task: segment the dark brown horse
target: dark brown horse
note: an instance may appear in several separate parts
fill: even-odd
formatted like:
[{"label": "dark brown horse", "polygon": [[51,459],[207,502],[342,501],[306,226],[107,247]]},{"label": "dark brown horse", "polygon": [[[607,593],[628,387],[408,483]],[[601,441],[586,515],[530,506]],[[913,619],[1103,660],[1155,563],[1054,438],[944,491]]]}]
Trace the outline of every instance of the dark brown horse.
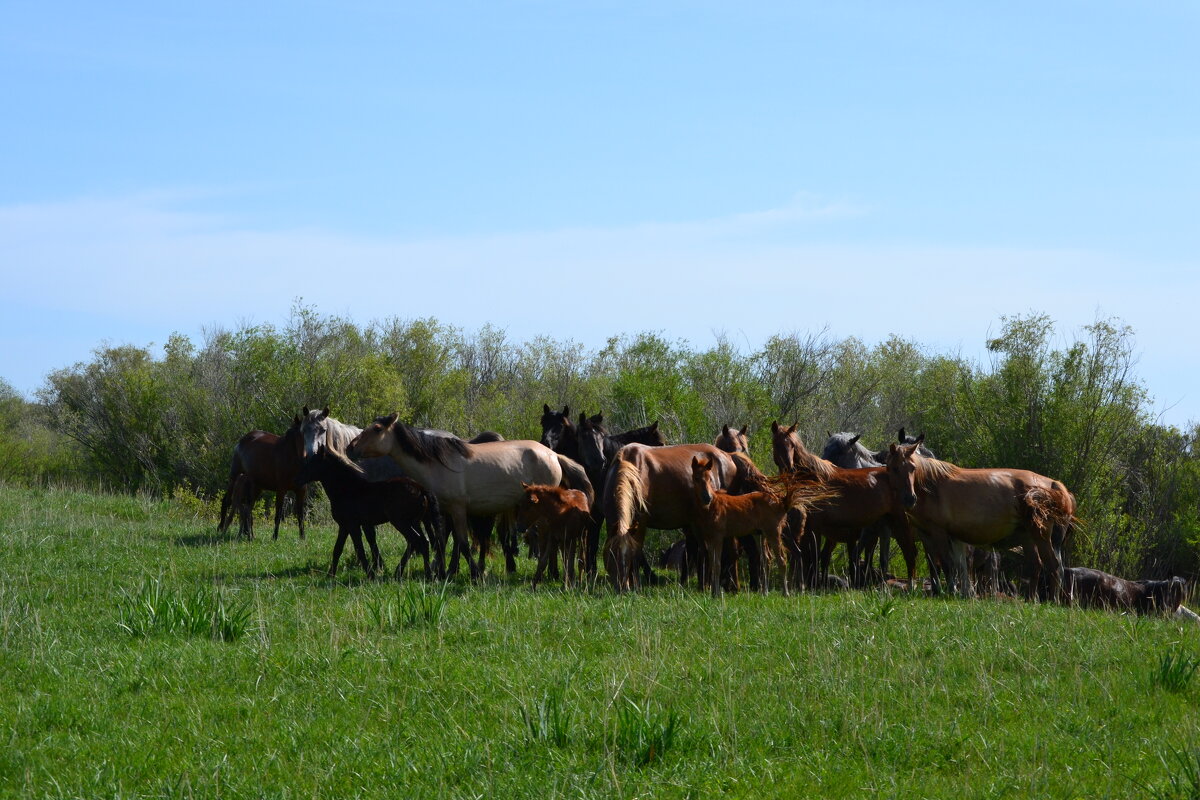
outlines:
[{"label": "dark brown horse", "polygon": [[[222,499],[219,528],[221,534],[227,530],[233,518],[233,501],[239,476],[247,475],[253,483],[252,503],[264,489],[275,492],[274,538],[278,537],[279,526],[283,516],[284,497],[287,492],[294,492],[300,539],[305,537],[305,511],[306,489],[295,485],[295,477],[303,464],[303,441],[300,416],[295,416],[292,424],[282,436],[259,430],[252,431],[244,435],[235,446],[226,489]],[[252,521],[247,536],[253,538]]]},{"label": "dark brown horse", "polygon": [[569,405],[564,405],[562,412],[553,411],[548,405],[544,404],[541,420],[542,432],[541,443],[556,452],[578,461],[580,458],[576,430],[570,418],[570,412]]},{"label": "dark brown horse", "polygon": [[1097,570],[1085,568],[1068,568],[1065,574],[1073,589],[1073,599],[1085,608],[1100,608],[1121,611],[1135,611],[1140,614],[1176,614],[1186,598],[1187,584],[1183,578],[1176,577],[1169,580],[1153,580],[1129,581]]},{"label": "dark brown horse", "polygon": [[920,533],[927,548],[942,554],[946,563],[952,565],[960,593],[970,597],[975,593],[967,571],[965,543],[978,546],[1022,547],[1029,573],[1027,596],[1035,599],[1044,572],[1052,599],[1063,597],[1063,567],[1060,552],[1075,521],[1075,499],[1062,483],[1025,469],[969,469],[933,459],[922,458],[917,452],[918,444],[892,445],[889,449],[886,468],[887,480],[907,511],[908,519]]},{"label": "dark brown horse", "polygon": [[822,539],[819,574],[814,561],[810,561],[805,576],[805,583],[820,582],[827,573],[833,548],[839,543],[856,544],[863,529],[885,520],[890,526],[904,555],[910,584],[915,579],[916,547],[897,496],[887,479],[887,470],[883,467],[844,469],[814,455],[806,449],[796,432],[797,424],[786,428],[772,421],[773,458],[782,473],[817,481],[835,495],[806,514],[805,531],[790,530],[789,546],[804,560],[813,559],[818,539]]},{"label": "dark brown horse", "polygon": [[675,445],[655,447],[634,443],[623,447],[616,455],[606,477],[603,505],[608,535],[604,547],[606,568],[616,591],[629,591],[638,585],[636,569],[642,556],[647,528],[683,530],[689,541],[689,550],[696,550],[693,536],[699,510],[692,486],[691,461],[696,455],[711,460],[713,487],[739,492],[756,476],[761,475],[748,457],[726,453],[708,444]]}]

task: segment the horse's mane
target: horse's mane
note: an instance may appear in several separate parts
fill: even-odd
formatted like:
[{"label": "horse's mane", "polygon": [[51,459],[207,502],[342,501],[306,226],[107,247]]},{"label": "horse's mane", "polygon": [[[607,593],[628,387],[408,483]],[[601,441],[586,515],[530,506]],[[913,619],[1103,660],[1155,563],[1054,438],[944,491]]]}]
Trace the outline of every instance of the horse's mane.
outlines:
[{"label": "horse's mane", "polygon": [[435,460],[450,468],[448,460],[457,455],[462,458],[471,458],[469,446],[459,438],[452,436],[439,436],[420,431],[397,420],[391,427],[397,442],[405,453],[418,461],[427,463]]},{"label": "horse's mane", "polygon": [[803,471],[811,473],[817,480],[826,481],[835,478],[837,473],[835,465],[811,453],[804,445],[797,434],[793,432],[787,435],[786,441],[794,456],[795,472]]},{"label": "horse's mane", "polygon": [[331,417],[326,417],[326,448],[344,451],[350,443],[362,430],[356,426],[343,422]]},{"label": "horse's mane", "polygon": [[917,490],[932,489],[932,484],[943,479],[951,477],[960,472],[962,468],[954,464],[936,459],[923,457],[914,453],[913,462],[915,466],[914,483]]}]

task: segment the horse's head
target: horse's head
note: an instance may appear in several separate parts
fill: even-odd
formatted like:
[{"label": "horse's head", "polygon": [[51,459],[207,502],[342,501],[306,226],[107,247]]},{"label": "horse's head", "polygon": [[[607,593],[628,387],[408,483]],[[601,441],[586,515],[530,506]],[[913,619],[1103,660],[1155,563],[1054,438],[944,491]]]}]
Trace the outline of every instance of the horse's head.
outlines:
[{"label": "horse's head", "polygon": [[602,425],[602,413],[589,418],[581,412],[576,434],[578,443],[580,461],[586,470],[593,472],[602,470],[606,467],[605,444],[605,431]]},{"label": "horse's head", "polygon": [[901,427],[898,431],[898,443],[904,445],[909,445],[914,444],[918,445],[917,452],[921,457],[932,459],[936,458],[932,451],[927,448],[924,443],[925,437],[924,432],[920,433],[916,438],[906,434],[905,428]]},{"label": "horse's head", "polygon": [[398,411],[388,416],[376,418],[373,423],[362,431],[352,440],[347,448],[347,455],[353,459],[385,456],[391,453],[394,440],[393,427],[398,419]]},{"label": "horse's head", "polygon": [[830,433],[824,446],[821,457],[839,467],[846,469],[881,466],[872,453],[865,448],[859,441],[861,435],[847,432]]},{"label": "horse's head", "polygon": [[564,440],[570,438],[574,431],[570,418],[569,405],[564,405],[562,412],[553,411],[548,405],[544,404],[541,422],[543,432],[540,442],[556,452]]},{"label": "horse's head", "polygon": [[713,445],[719,449],[731,453],[748,453],[748,425],[743,426],[740,430],[725,424]]},{"label": "horse's head", "polygon": [[712,503],[714,488],[714,460],[697,455],[693,457],[691,464],[692,480],[695,496],[700,505],[706,507]]},{"label": "horse's head", "polygon": [[917,452],[923,437],[919,437],[912,444],[904,445],[890,444],[886,461],[886,473],[890,488],[903,507],[912,509],[917,503],[916,483],[917,466],[916,462]]},{"label": "horse's head", "polygon": [[302,412],[301,432],[303,437],[303,454],[305,458],[309,458],[326,446],[327,436],[327,421],[330,413],[327,405],[323,410],[310,409],[304,405]]},{"label": "horse's head", "polygon": [[796,433],[798,423],[786,428],[782,426],[776,421],[772,421],[771,429],[772,435],[772,451],[773,459],[780,472],[787,473],[794,472],[799,466],[796,459],[797,450],[795,446],[799,444],[799,439]]}]

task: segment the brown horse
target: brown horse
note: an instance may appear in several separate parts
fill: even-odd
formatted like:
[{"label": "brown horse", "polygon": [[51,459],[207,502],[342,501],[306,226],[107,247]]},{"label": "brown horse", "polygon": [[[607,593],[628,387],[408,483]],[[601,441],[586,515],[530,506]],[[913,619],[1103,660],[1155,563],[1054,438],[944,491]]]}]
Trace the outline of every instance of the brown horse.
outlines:
[{"label": "brown horse", "polygon": [[532,585],[536,588],[550,562],[556,560],[559,550],[564,554],[564,588],[571,588],[575,581],[577,549],[591,520],[590,505],[587,497],[582,491],[553,486],[523,484],[525,494],[517,506],[516,518],[518,531],[524,531],[536,527],[538,538],[539,561]]},{"label": "brown horse", "polygon": [[[636,566],[642,553],[647,529],[683,530],[688,541],[689,556],[697,549],[693,538],[698,510],[692,486],[691,459],[698,455],[714,461],[712,471],[714,487],[739,492],[753,476],[762,475],[747,456],[728,454],[708,444],[653,446],[631,443],[618,450],[606,477],[603,505],[608,534],[604,547],[606,568],[616,591],[626,591],[637,587]],[[757,562],[751,568],[757,570]]]},{"label": "brown horse", "polygon": [[949,463],[919,456],[915,445],[890,445],[886,469],[887,479],[907,511],[906,516],[919,531],[927,548],[945,555],[946,563],[951,564],[961,594],[971,597],[974,593],[967,571],[964,543],[977,546],[1022,547],[1029,573],[1028,599],[1036,598],[1044,570],[1052,599],[1063,597],[1063,566],[1059,552],[1075,521],[1075,499],[1062,483],[1025,469],[966,469]]},{"label": "brown horse", "polygon": [[[250,501],[251,506],[263,489],[275,492],[274,539],[278,537],[279,526],[282,519],[285,493],[292,491],[295,495],[295,505],[301,540],[305,535],[305,512],[306,490],[303,486],[295,487],[295,477],[303,464],[303,440],[300,429],[301,420],[298,415],[282,437],[259,429],[243,435],[235,447],[227,486],[221,505],[219,532],[224,533],[232,521],[234,509],[232,501],[236,493],[239,475],[248,475],[253,484]],[[251,521],[247,535],[252,539],[253,533]]]},{"label": "brown horse", "polygon": [[827,573],[833,549],[838,543],[856,544],[863,529],[885,520],[891,525],[905,560],[910,584],[915,580],[916,546],[897,496],[888,482],[886,467],[844,469],[816,456],[807,450],[797,434],[797,424],[786,428],[772,421],[773,458],[782,473],[817,481],[833,494],[830,499],[807,512],[803,531],[790,530],[789,548],[805,559],[813,558],[819,537],[825,539],[821,548],[819,575],[813,562],[805,575],[806,582],[821,582]]},{"label": "brown horse", "polygon": [[451,521],[455,539],[467,558],[473,579],[481,576],[482,570],[475,560],[469,545],[469,515],[494,515],[513,511],[524,494],[522,483],[564,486],[582,490],[591,503],[592,488],[582,467],[570,459],[555,453],[538,442],[518,440],[471,444],[456,438],[432,435],[402,423],[395,414],[378,418],[351,442],[347,453],[354,458],[390,455],[406,473],[434,495]]},{"label": "brown horse", "polygon": [[[724,543],[733,538],[758,533],[764,537],[764,552],[773,552],[780,567],[783,593],[789,595],[788,571],[782,538],[789,510],[797,507],[808,508],[816,501],[827,499],[828,492],[785,476],[778,487],[766,486],[761,490],[735,495],[714,487],[712,459],[694,455],[691,465],[694,496],[701,510],[697,517],[697,530],[706,547],[709,578],[713,596],[720,596],[722,583],[720,579],[721,557]],[[766,593],[768,585],[766,554],[760,561],[759,583],[761,591]]]},{"label": "brown horse", "polygon": [[748,425],[744,425],[740,430],[725,424],[714,442],[714,446],[721,450],[731,453],[749,453]]}]

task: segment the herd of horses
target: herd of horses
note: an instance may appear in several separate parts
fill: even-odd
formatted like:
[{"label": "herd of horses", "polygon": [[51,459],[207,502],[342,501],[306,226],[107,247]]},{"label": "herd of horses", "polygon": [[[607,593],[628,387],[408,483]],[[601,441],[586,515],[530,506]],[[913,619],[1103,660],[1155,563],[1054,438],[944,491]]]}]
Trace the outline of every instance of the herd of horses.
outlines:
[{"label": "herd of horses", "polygon": [[[508,572],[515,572],[520,532],[538,560],[534,586],[549,572],[570,588],[580,574],[595,578],[601,559],[613,587],[620,593],[659,580],[644,549],[648,530],[679,531],[683,537],[664,555],[686,585],[694,574],[697,585],[715,596],[740,586],[739,563],[744,555],[750,589],[764,591],[879,584],[936,592],[1020,594],[1037,599],[1140,611],[1179,611],[1187,590],[1184,581],[1127,581],[1093,570],[1066,567],[1062,554],[1077,523],[1074,495],[1060,482],[1025,469],[967,469],[936,458],[920,436],[910,437],[900,428],[897,442],[871,452],[851,433],[830,434],[820,457],[807,449],[793,425],[770,424],[776,476],[765,475],[748,455],[748,428],[724,426],[714,443],[668,445],[656,424],[621,433],[608,433],[602,417],[543,407],[541,440],[508,440],[491,431],[464,441],[450,432],[409,426],[392,413],[361,428],[334,419],[327,409],[303,409],[283,435],[252,430],[236,443],[221,509],[220,531],[225,532],[237,516],[240,535],[253,538],[253,505],[262,491],[275,492],[274,537],[278,536],[285,494],[292,491],[302,538],[307,485],[315,480],[324,487],[338,531],[329,573],[335,574],[347,538],[369,578],[384,570],[375,527],[390,522],[407,540],[398,577],[414,553],[421,557],[426,578],[452,576],[464,558],[474,579],[483,575],[493,533],[498,535]],[[849,579],[829,574],[836,545],[846,545]],[[1001,553],[1020,554],[1025,575],[1013,581],[1002,567]],[[898,545],[906,567],[902,581],[889,573],[891,541]],[[928,581],[917,582],[918,541],[928,564]]]}]

